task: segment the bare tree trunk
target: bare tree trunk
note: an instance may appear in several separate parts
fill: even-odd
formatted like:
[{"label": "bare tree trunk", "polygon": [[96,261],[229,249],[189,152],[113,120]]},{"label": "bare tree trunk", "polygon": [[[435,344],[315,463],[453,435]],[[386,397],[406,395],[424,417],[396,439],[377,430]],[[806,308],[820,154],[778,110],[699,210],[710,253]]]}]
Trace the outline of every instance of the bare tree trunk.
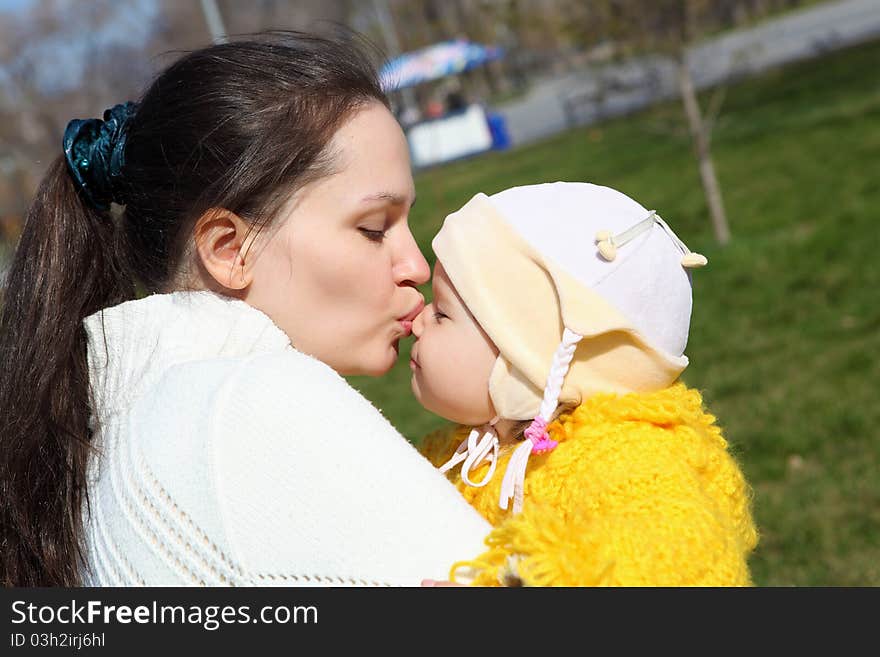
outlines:
[{"label": "bare tree trunk", "polygon": [[[403,54],[398,37],[393,17],[389,9],[388,0],[372,0],[374,11],[384,40],[388,58],[391,59]],[[405,87],[401,90],[401,95],[404,107],[418,108],[414,90],[410,87]]]},{"label": "bare tree trunk", "polygon": [[221,12],[217,5],[216,0],[201,0],[201,8],[212,39],[213,43],[220,44],[227,42],[226,31]]},{"label": "bare tree trunk", "polygon": [[715,171],[710,149],[709,138],[706,127],[702,118],[694,87],[686,54],[684,52],[679,59],[679,80],[680,90],[691,134],[694,140],[701,179],[714,228],[716,238],[720,244],[724,245],[730,240],[730,234],[724,209],[720,186]]}]

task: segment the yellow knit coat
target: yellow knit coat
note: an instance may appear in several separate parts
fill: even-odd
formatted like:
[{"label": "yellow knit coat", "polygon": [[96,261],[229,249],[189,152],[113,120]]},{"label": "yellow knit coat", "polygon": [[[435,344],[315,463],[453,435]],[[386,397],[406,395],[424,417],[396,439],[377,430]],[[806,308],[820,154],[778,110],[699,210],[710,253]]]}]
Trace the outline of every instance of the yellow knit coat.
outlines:
[{"label": "yellow knit coat", "polygon": [[[554,451],[530,457],[526,474],[523,512],[515,516],[499,507],[500,484],[513,448],[503,449],[493,479],[481,489],[465,485],[456,466],[448,475],[470,504],[495,527],[486,540],[488,550],[473,561],[456,563],[449,574],[452,581],[463,566],[477,572],[473,585],[520,584],[538,586],[745,586],[752,585],[746,560],[758,541],[751,513],[751,492],[713,417],[704,410],[700,393],[677,383],[656,393],[597,394],[549,425],[548,432],[559,444]],[[432,433],[421,442],[420,450],[435,466],[444,463],[466,437],[470,427],[458,426]],[[472,481],[480,481],[489,466],[485,463],[470,474]]]}]

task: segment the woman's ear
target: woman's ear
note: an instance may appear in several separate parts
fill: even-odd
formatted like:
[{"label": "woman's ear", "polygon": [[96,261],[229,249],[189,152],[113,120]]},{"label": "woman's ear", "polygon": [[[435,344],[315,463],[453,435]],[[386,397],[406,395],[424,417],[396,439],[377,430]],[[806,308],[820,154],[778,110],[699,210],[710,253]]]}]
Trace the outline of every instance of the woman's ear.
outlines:
[{"label": "woman's ear", "polygon": [[222,287],[229,290],[244,290],[252,283],[252,269],[245,259],[256,233],[251,226],[234,213],[221,209],[211,209],[197,220],[193,233],[199,261],[206,272]]}]

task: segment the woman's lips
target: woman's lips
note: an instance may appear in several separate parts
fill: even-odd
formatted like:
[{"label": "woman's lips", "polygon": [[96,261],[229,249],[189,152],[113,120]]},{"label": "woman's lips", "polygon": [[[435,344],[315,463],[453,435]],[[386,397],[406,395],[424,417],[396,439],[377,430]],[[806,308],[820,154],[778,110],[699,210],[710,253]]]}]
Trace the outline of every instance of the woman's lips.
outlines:
[{"label": "woman's lips", "polygon": [[409,336],[412,332],[412,328],[413,322],[416,317],[423,309],[425,305],[424,299],[420,299],[416,306],[405,315],[399,318],[398,321],[404,332],[404,337]]}]

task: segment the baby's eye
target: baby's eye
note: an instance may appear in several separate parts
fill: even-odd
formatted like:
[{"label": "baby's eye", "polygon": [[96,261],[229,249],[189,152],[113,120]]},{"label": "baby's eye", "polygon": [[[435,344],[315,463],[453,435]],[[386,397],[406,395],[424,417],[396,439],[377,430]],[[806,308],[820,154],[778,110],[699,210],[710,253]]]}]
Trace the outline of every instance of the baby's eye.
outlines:
[{"label": "baby's eye", "polygon": [[442,318],[448,318],[448,316],[441,312],[437,311],[433,314],[435,319],[438,323]]}]

